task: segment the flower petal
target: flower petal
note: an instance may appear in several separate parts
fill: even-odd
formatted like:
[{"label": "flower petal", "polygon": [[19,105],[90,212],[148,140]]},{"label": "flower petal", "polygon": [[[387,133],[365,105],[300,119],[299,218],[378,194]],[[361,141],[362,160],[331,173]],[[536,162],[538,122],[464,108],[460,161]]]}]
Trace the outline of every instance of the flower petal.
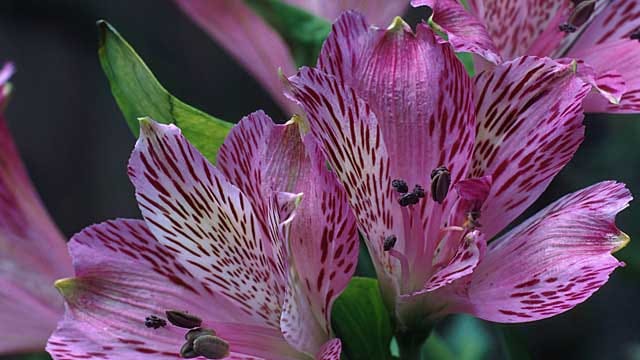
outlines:
[{"label": "flower petal", "polygon": [[354,90],[332,77],[314,69],[302,68],[298,74],[289,79],[290,93],[291,98],[299,102],[306,112],[311,132],[318,143],[331,167],[343,184],[361,231],[366,235],[368,247],[382,284],[391,288],[396,286],[392,279],[399,279],[399,265],[392,261],[387,253],[383,251],[383,242],[386,236],[397,234],[402,223],[399,212],[393,213],[390,206],[395,202],[391,186],[391,178],[389,174],[389,159],[377,120],[370,107],[358,98]]},{"label": "flower petal", "polygon": [[[0,353],[31,351],[40,351],[63,313],[63,304],[52,285],[56,278],[68,276],[72,273],[71,261],[67,253],[64,238],[49,216],[30,180],[3,117],[0,112],[0,309],[0,349]],[[0,71],[0,111],[2,111],[10,89],[6,82],[13,73],[13,67],[9,62]]]},{"label": "flower petal", "polygon": [[[631,113],[640,113],[640,44],[639,40],[622,39],[624,40],[609,41],[581,50],[572,50],[568,56],[577,58],[582,60],[592,67],[596,73],[596,84],[601,92],[605,91],[612,94],[608,99],[602,98],[596,94],[592,94],[585,102],[585,112]],[[624,86],[619,85],[623,82]],[[619,100],[619,104],[615,103]]]},{"label": "flower petal", "polygon": [[243,1],[231,0],[176,0],[177,4],[206,32],[236,58],[262,85],[271,95],[282,108],[288,112],[293,112],[297,109],[282,94],[282,84],[278,76],[279,67],[286,73],[293,73],[296,68],[293,58],[287,46],[278,34],[247,6]]},{"label": "flower petal", "polygon": [[617,229],[614,223],[616,214],[627,206],[632,197],[623,184],[610,181],[600,183],[564,197],[546,208],[489,245],[486,255],[473,274],[468,289],[468,303],[465,310],[483,319],[500,322],[521,322],[537,320],[561,313],[584,301],[606,282],[611,272],[623,264],[610,255],[625,245],[629,240],[628,236]]},{"label": "flower petal", "polygon": [[339,360],[341,353],[341,341],[338,339],[332,339],[323,345],[323,346],[319,352],[316,356],[316,360]]},{"label": "flower petal", "polygon": [[411,5],[415,7],[424,6],[430,7],[433,11],[431,20],[435,23],[436,27],[447,35],[447,40],[453,47],[457,51],[470,52],[481,56],[488,61],[496,64],[502,61],[500,54],[485,27],[473,14],[469,13],[459,1],[455,0],[412,0]]},{"label": "flower petal", "polygon": [[571,65],[561,65],[551,60],[532,57],[523,57],[500,65],[492,71],[484,72],[476,76],[478,128],[471,177],[491,175],[493,182],[490,193],[480,213],[481,231],[489,238],[495,235],[525,210],[544,190],[552,179],[572,157],[583,138],[584,128],[582,124],[582,101],[591,88],[577,77]]},{"label": "flower petal", "polygon": [[48,350],[56,360],[71,359],[88,356],[110,359],[175,359],[184,340],[184,330],[170,325],[156,329],[147,328],[144,324],[146,317],[150,315],[162,316],[167,309],[177,309],[189,312],[203,318],[203,326],[214,329],[219,337],[230,343],[232,355],[245,354],[259,356],[270,354],[291,354],[293,350],[285,342],[277,328],[267,328],[257,325],[243,309],[235,306],[223,296],[213,293],[207,283],[201,281],[177,260],[172,252],[157,242],[144,221],[136,220],[114,220],[90,227],[75,236],[69,244],[76,271],[76,278],[61,280],[56,284],[67,301],[67,314],[56,332],[49,341]]},{"label": "flower petal", "polygon": [[[254,208],[267,212],[269,207],[268,200],[273,199],[270,213],[282,213],[281,209],[291,208],[290,201],[298,202],[294,217],[286,223],[289,246],[288,255],[281,256],[290,260],[289,281],[281,325],[286,338],[297,348],[308,353],[315,353],[330,334],[330,308],[333,301],[346,286],[354,271],[357,258],[358,241],[354,217],[349,208],[344,190],[327,167],[320,151],[311,139],[303,143],[297,123],[291,122],[284,125],[276,125],[264,112],[256,112],[243,119],[229,134],[219,153],[217,165],[229,180],[250,198]],[[292,212],[288,210],[278,217],[284,220]],[[301,201],[291,193],[302,194]]]},{"label": "flower petal", "polygon": [[572,1],[568,0],[550,1],[550,2],[526,0],[471,0],[469,3],[470,11],[483,22],[491,38],[504,59],[511,59],[524,55],[537,55],[542,56],[549,55],[548,51],[559,45],[566,34],[558,29],[558,25],[566,21],[572,7]]},{"label": "flower petal", "polygon": [[[281,323],[283,332],[288,340],[300,343],[312,327],[312,321],[318,326],[320,331],[307,341],[307,346],[299,347],[310,353],[315,353],[331,333],[331,308],[334,301],[346,287],[356,268],[359,242],[355,218],[348,204],[347,195],[334,174],[328,170],[324,158],[311,137],[307,136],[305,140],[308,157],[300,175],[296,191],[304,194],[291,225],[289,242],[291,257],[296,273],[290,275],[290,290],[287,295],[287,302],[291,304],[308,301],[310,310],[304,311],[304,305],[285,307]],[[297,325],[294,321],[311,317],[303,324]]]},{"label": "flower petal", "polygon": [[129,164],[130,178],[136,189],[136,195],[142,213],[151,230],[158,240],[181,259],[186,268],[202,280],[214,291],[221,294],[248,313],[277,328],[280,317],[280,308],[283,301],[285,279],[279,277],[269,235],[264,232],[248,198],[226,180],[181,134],[177,127],[158,124],[150,120],[142,120],[141,125],[141,135],[132,154]]}]

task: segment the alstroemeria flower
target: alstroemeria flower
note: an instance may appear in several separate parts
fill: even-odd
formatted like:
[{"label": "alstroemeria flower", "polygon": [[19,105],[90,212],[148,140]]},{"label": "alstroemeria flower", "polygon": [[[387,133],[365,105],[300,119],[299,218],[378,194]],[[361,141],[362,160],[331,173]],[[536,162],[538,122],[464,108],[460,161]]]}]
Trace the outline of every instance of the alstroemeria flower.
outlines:
[{"label": "alstroemeria flower", "polygon": [[212,166],[181,134],[178,128],[144,120],[141,124],[141,134],[129,163],[129,173],[144,220],[115,220],[89,227],[73,237],[69,245],[77,277],[56,283],[66,299],[67,309],[65,318],[46,347],[56,360],[95,356],[105,359],[177,359],[185,342],[185,330],[165,323],[164,310],[186,311],[203,319],[201,327],[215,331],[216,344],[228,346],[231,359],[339,359],[341,346],[339,339],[331,339],[330,316],[332,303],[346,286],[355,269],[358,247],[356,224],[345,195],[333,173],[329,172],[319,150],[311,141],[302,142],[297,124],[276,125],[261,111],[242,120],[230,133],[219,153],[216,167]]},{"label": "alstroemeria flower", "polygon": [[[71,261],[67,252],[64,238],[49,216],[29,179],[25,168],[21,161],[2,114],[0,112],[0,335],[0,354],[42,351],[48,338],[55,328],[63,313],[63,303],[52,284],[56,279],[72,274]],[[11,87],[7,82],[13,72],[13,65],[7,64],[0,71],[0,111],[4,110]]]},{"label": "alstroemeria flower", "polygon": [[310,129],[345,188],[377,270],[385,300],[394,311],[401,328],[419,328],[421,323],[451,312],[465,311],[484,319],[501,322],[518,322],[542,319],[565,311],[586,299],[605,282],[610,272],[621,264],[610,254],[624,245],[629,238],[614,226],[614,217],[632,197],[622,184],[604,182],[563,198],[513,230],[488,243],[539,197],[552,179],[572,157],[583,138],[581,103],[591,88],[575,74],[575,64],[563,65],[546,58],[524,57],[505,62],[471,80],[448,43],[440,43],[427,25],[419,24],[415,33],[399,18],[386,30],[368,26],[362,16],[348,12],[337,21],[323,49],[316,68],[305,68],[289,79],[290,95],[305,109]]},{"label": "alstroemeria flower", "polygon": [[[412,0],[412,6],[430,6],[433,10],[433,20],[442,31],[446,33],[450,42],[457,50],[473,52],[494,63],[524,55],[545,56],[575,59],[585,63],[590,67],[582,66],[582,75],[592,83],[602,96],[591,94],[584,103],[586,112],[640,113],[640,0],[562,0],[547,2],[528,0],[470,0],[468,12],[458,0]],[[487,64],[477,57],[476,65],[482,67]]]},{"label": "alstroemeria flower", "polygon": [[[292,113],[298,110],[282,94],[282,84],[278,77],[278,68],[282,69],[284,73],[294,73],[297,67],[293,57],[285,42],[278,33],[274,30],[242,0],[176,0],[177,4],[206,32],[219,44],[224,48],[253,75],[287,113]],[[409,5],[406,0],[356,0],[326,1],[304,0],[284,0],[284,2],[304,9],[317,16],[323,17],[332,23],[343,10],[355,9],[363,12],[376,24],[387,24],[394,16],[402,15]]]}]

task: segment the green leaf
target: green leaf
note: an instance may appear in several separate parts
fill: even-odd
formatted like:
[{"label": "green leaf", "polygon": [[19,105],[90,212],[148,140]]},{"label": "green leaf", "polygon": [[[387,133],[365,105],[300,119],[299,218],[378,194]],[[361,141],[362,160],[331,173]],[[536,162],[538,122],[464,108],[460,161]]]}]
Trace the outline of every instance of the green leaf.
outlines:
[{"label": "green leaf", "polygon": [[298,7],[287,4],[280,0],[245,0],[245,3],[248,5],[270,25],[275,31],[279,33],[289,48],[298,67],[315,65],[319,53],[324,42],[331,30],[331,24],[323,18],[314,15]]},{"label": "green leaf", "polygon": [[343,354],[350,360],[387,360],[391,359],[389,346],[392,336],[391,322],[379,291],[377,279],[354,277],[346,289],[334,303],[332,313],[332,324],[337,336],[341,339],[343,346]]},{"label": "green leaf", "polygon": [[422,349],[421,355],[421,359],[428,360],[454,360],[458,359],[455,354],[445,340],[439,335],[435,331],[431,333],[431,334],[425,343]]},{"label": "green leaf", "polygon": [[131,130],[137,138],[139,131],[138,118],[147,116],[161,123],[172,123],[180,127],[186,138],[207,158],[214,164],[217,152],[223,141],[233,124],[223,121],[205,113],[181,101],[173,96],[161,85],[147,66],[134,50],[118,32],[107,21],[101,20],[97,22],[100,36],[99,58],[104,72],[110,83],[111,91]]},{"label": "green leaf", "polygon": [[446,333],[448,341],[456,352],[458,356],[456,358],[462,360],[482,360],[490,350],[492,340],[487,327],[482,321],[469,315],[457,315],[453,320],[450,328]]},{"label": "green leaf", "polygon": [[475,74],[475,66],[473,60],[473,56],[471,53],[463,52],[458,52],[460,53],[456,53],[456,54],[458,58],[463,64],[466,70],[470,77],[473,77]]}]

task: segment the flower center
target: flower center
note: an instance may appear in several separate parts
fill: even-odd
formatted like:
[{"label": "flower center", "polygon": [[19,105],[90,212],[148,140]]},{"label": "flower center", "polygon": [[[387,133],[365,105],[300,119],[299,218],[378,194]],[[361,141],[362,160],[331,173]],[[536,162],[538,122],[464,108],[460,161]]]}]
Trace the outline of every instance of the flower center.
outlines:
[{"label": "flower center", "polygon": [[202,319],[196,316],[183,311],[175,310],[168,310],[165,312],[167,320],[155,315],[151,315],[145,318],[145,326],[155,329],[166,326],[168,322],[177,327],[189,329],[185,335],[185,341],[180,350],[180,357],[185,358],[193,358],[201,356],[207,359],[223,359],[229,356],[229,344],[221,338],[216,336],[216,332],[212,329],[202,328]]}]

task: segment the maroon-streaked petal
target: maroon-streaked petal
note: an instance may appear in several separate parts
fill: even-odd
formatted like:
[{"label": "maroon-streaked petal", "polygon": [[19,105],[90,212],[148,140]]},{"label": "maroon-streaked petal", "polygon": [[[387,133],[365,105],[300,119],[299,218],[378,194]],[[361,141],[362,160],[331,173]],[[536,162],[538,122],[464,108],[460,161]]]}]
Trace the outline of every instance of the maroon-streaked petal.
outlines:
[{"label": "maroon-streaked petal", "polygon": [[[629,39],[632,33],[638,30],[640,26],[640,0],[604,0],[604,5],[602,9],[590,23],[586,29],[580,35],[573,46],[572,51],[587,52],[595,45],[599,45],[624,39]],[[596,52],[593,56],[608,55],[605,53]]]},{"label": "maroon-streaked petal", "polygon": [[132,154],[129,164],[129,175],[136,189],[136,196],[142,213],[149,227],[159,241],[180,258],[185,267],[204,282],[214,291],[223,295],[247,313],[277,328],[280,317],[280,308],[283,301],[285,279],[280,278],[269,235],[264,232],[248,198],[234,186],[193,147],[188,143],[177,127],[158,124],[149,119],[141,121],[141,135]]},{"label": "maroon-streaked petal", "polygon": [[[42,350],[48,337],[54,329],[63,312],[63,303],[53,287],[55,279],[68,276],[72,274],[71,261],[67,252],[63,236],[50,218],[30,180],[11,136],[3,115],[0,114],[0,310],[0,349],[0,353],[11,353]],[[13,72],[13,65],[8,63],[0,71],[0,112],[3,110],[11,88],[7,82]]]},{"label": "maroon-streaked petal", "polygon": [[467,11],[459,1],[455,0],[412,0],[411,5],[415,7],[423,6],[427,6],[431,8],[433,12],[431,18],[437,29],[445,33],[448,41],[456,51],[469,52],[481,56],[492,63],[496,64],[502,61],[500,54],[492,40],[484,25],[476,16]]},{"label": "maroon-streaked petal", "polygon": [[[386,237],[395,234],[401,234],[402,218],[400,213],[392,211],[392,206],[396,201],[391,184],[391,178],[389,172],[389,157],[375,116],[368,105],[357,96],[354,90],[335,78],[314,69],[302,68],[298,74],[289,79],[290,97],[298,102],[305,109],[311,132],[318,143],[331,167],[342,183],[361,230],[366,237],[368,247],[382,285],[394,290],[397,285],[393,278],[400,279],[400,266],[383,251],[383,242]],[[398,247],[405,247],[402,236],[398,236]]]},{"label": "maroon-streaked petal", "polygon": [[585,111],[590,112],[625,113],[640,113],[640,40],[621,39],[596,45],[589,48],[572,50],[568,56],[580,59],[593,68],[595,73],[595,80],[597,88],[604,97],[592,93],[585,102]]},{"label": "maroon-streaked petal", "polygon": [[356,10],[364,14],[369,21],[374,24],[380,26],[387,26],[395,16],[401,16],[407,10],[408,5],[406,0],[352,0],[330,1],[298,0],[285,0],[285,2],[295,5],[307,10],[316,15],[321,16],[332,22],[336,20],[344,11],[352,10]]},{"label": "maroon-streaked petal", "polygon": [[157,241],[143,220],[115,220],[92,226],[73,237],[69,245],[77,277],[60,281],[56,284],[67,301],[67,312],[57,331],[49,341],[48,350],[56,360],[81,358],[86,355],[107,359],[175,359],[184,339],[185,330],[169,325],[156,329],[147,328],[144,324],[146,316],[153,315],[164,317],[164,311],[174,309],[188,312],[202,318],[204,327],[213,328],[218,336],[229,342],[233,356],[247,358],[243,355],[293,357],[294,351],[283,339],[278,328],[263,327],[256,324],[242,308],[236,306],[220,295],[212,292],[209,285],[195,276],[175,258],[173,253]]},{"label": "maroon-streaked petal", "polygon": [[471,0],[469,3],[470,11],[483,22],[491,38],[504,59],[511,59],[524,55],[536,55],[541,56],[550,55],[550,51],[559,45],[566,34],[559,30],[558,26],[567,20],[573,7],[571,0],[561,0],[548,2],[525,0]]},{"label": "maroon-streaked petal", "polygon": [[525,210],[544,190],[553,178],[573,156],[584,136],[582,101],[590,90],[589,86],[576,76],[573,64],[563,65],[546,58],[522,57],[497,66],[493,71],[483,72],[476,76],[476,111],[478,118],[478,130],[473,161],[472,178],[491,174],[493,182],[490,193],[480,213],[481,231],[490,239]]},{"label": "maroon-streaked petal", "polygon": [[631,195],[623,184],[610,181],[600,183],[566,196],[546,208],[489,245],[485,256],[474,272],[467,290],[469,302],[461,309],[484,319],[499,322],[523,322],[541,319],[561,313],[584,301],[607,281],[610,273],[623,264],[611,255],[629,242],[629,237],[618,229],[614,222],[616,214],[628,205]]},{"label": "maroon-streaked petal", "polygon": [[315,358],[318,360],[339,360],[341,353],[341,341],[338,339],[332,339],[324,344],[321,349],[318,353]]},{"label": "maroon-streaked petal", "polygon": [[188,16],[250,72],[271,95],[276,102],[287,112],[296,112],[295,106],[282,95],[282,84],[278,76],[278,69],[282,68],[283,72],[289,74],[294,72],[296,68],[294,60],[286,44],[280,36],[242,1],[232,0],[175,0],[178,5]]},{"label": "maroon-streaked petal", "polygon": [[[292,344],[299,343],[296,347],[308,353],[315,353],[331,333],[331,308],[334,301],[346,287],[356,268],[358,253],[358,236],[355,217],[349,207],[346,193],[333,172],[328,170],[324,157],[313,139],[308,135],[305,139],[307,158],[299,177],[296,192],[302,193],[302,200],[290,225],[290,234],[289,243],[292,265],[296,269],[296,274],[291,274],[287,301],[290,306],[284,309],[281,325],[284,335]],[[305,311],[305,305],[300,302],[308,302],[309,310]],[[315,329],[315,333],[310,330]]]},{"label": "maroon-streaked petal", "polygon": [[285,336],[293,346],[307,353],[315,353],[330,334],[330,308],[333,301],[344,289],[355,269],[358,241],[354,217],[348,206],[346,194],[333,173],[328,170],[320,151],[310,138],[304,145],[297,123],[291,122],[284,125],[277,125],[262,112],[256,112],[243,119],[229,134],[218,155],[218,166],[228,179],[250,198],[254,208],[269,213],[271,219],[266,227],[273,233],[274,238],[289,239],[288,253],[281,257],[289,260],[289,281],[281,323],[281,327]]}]

